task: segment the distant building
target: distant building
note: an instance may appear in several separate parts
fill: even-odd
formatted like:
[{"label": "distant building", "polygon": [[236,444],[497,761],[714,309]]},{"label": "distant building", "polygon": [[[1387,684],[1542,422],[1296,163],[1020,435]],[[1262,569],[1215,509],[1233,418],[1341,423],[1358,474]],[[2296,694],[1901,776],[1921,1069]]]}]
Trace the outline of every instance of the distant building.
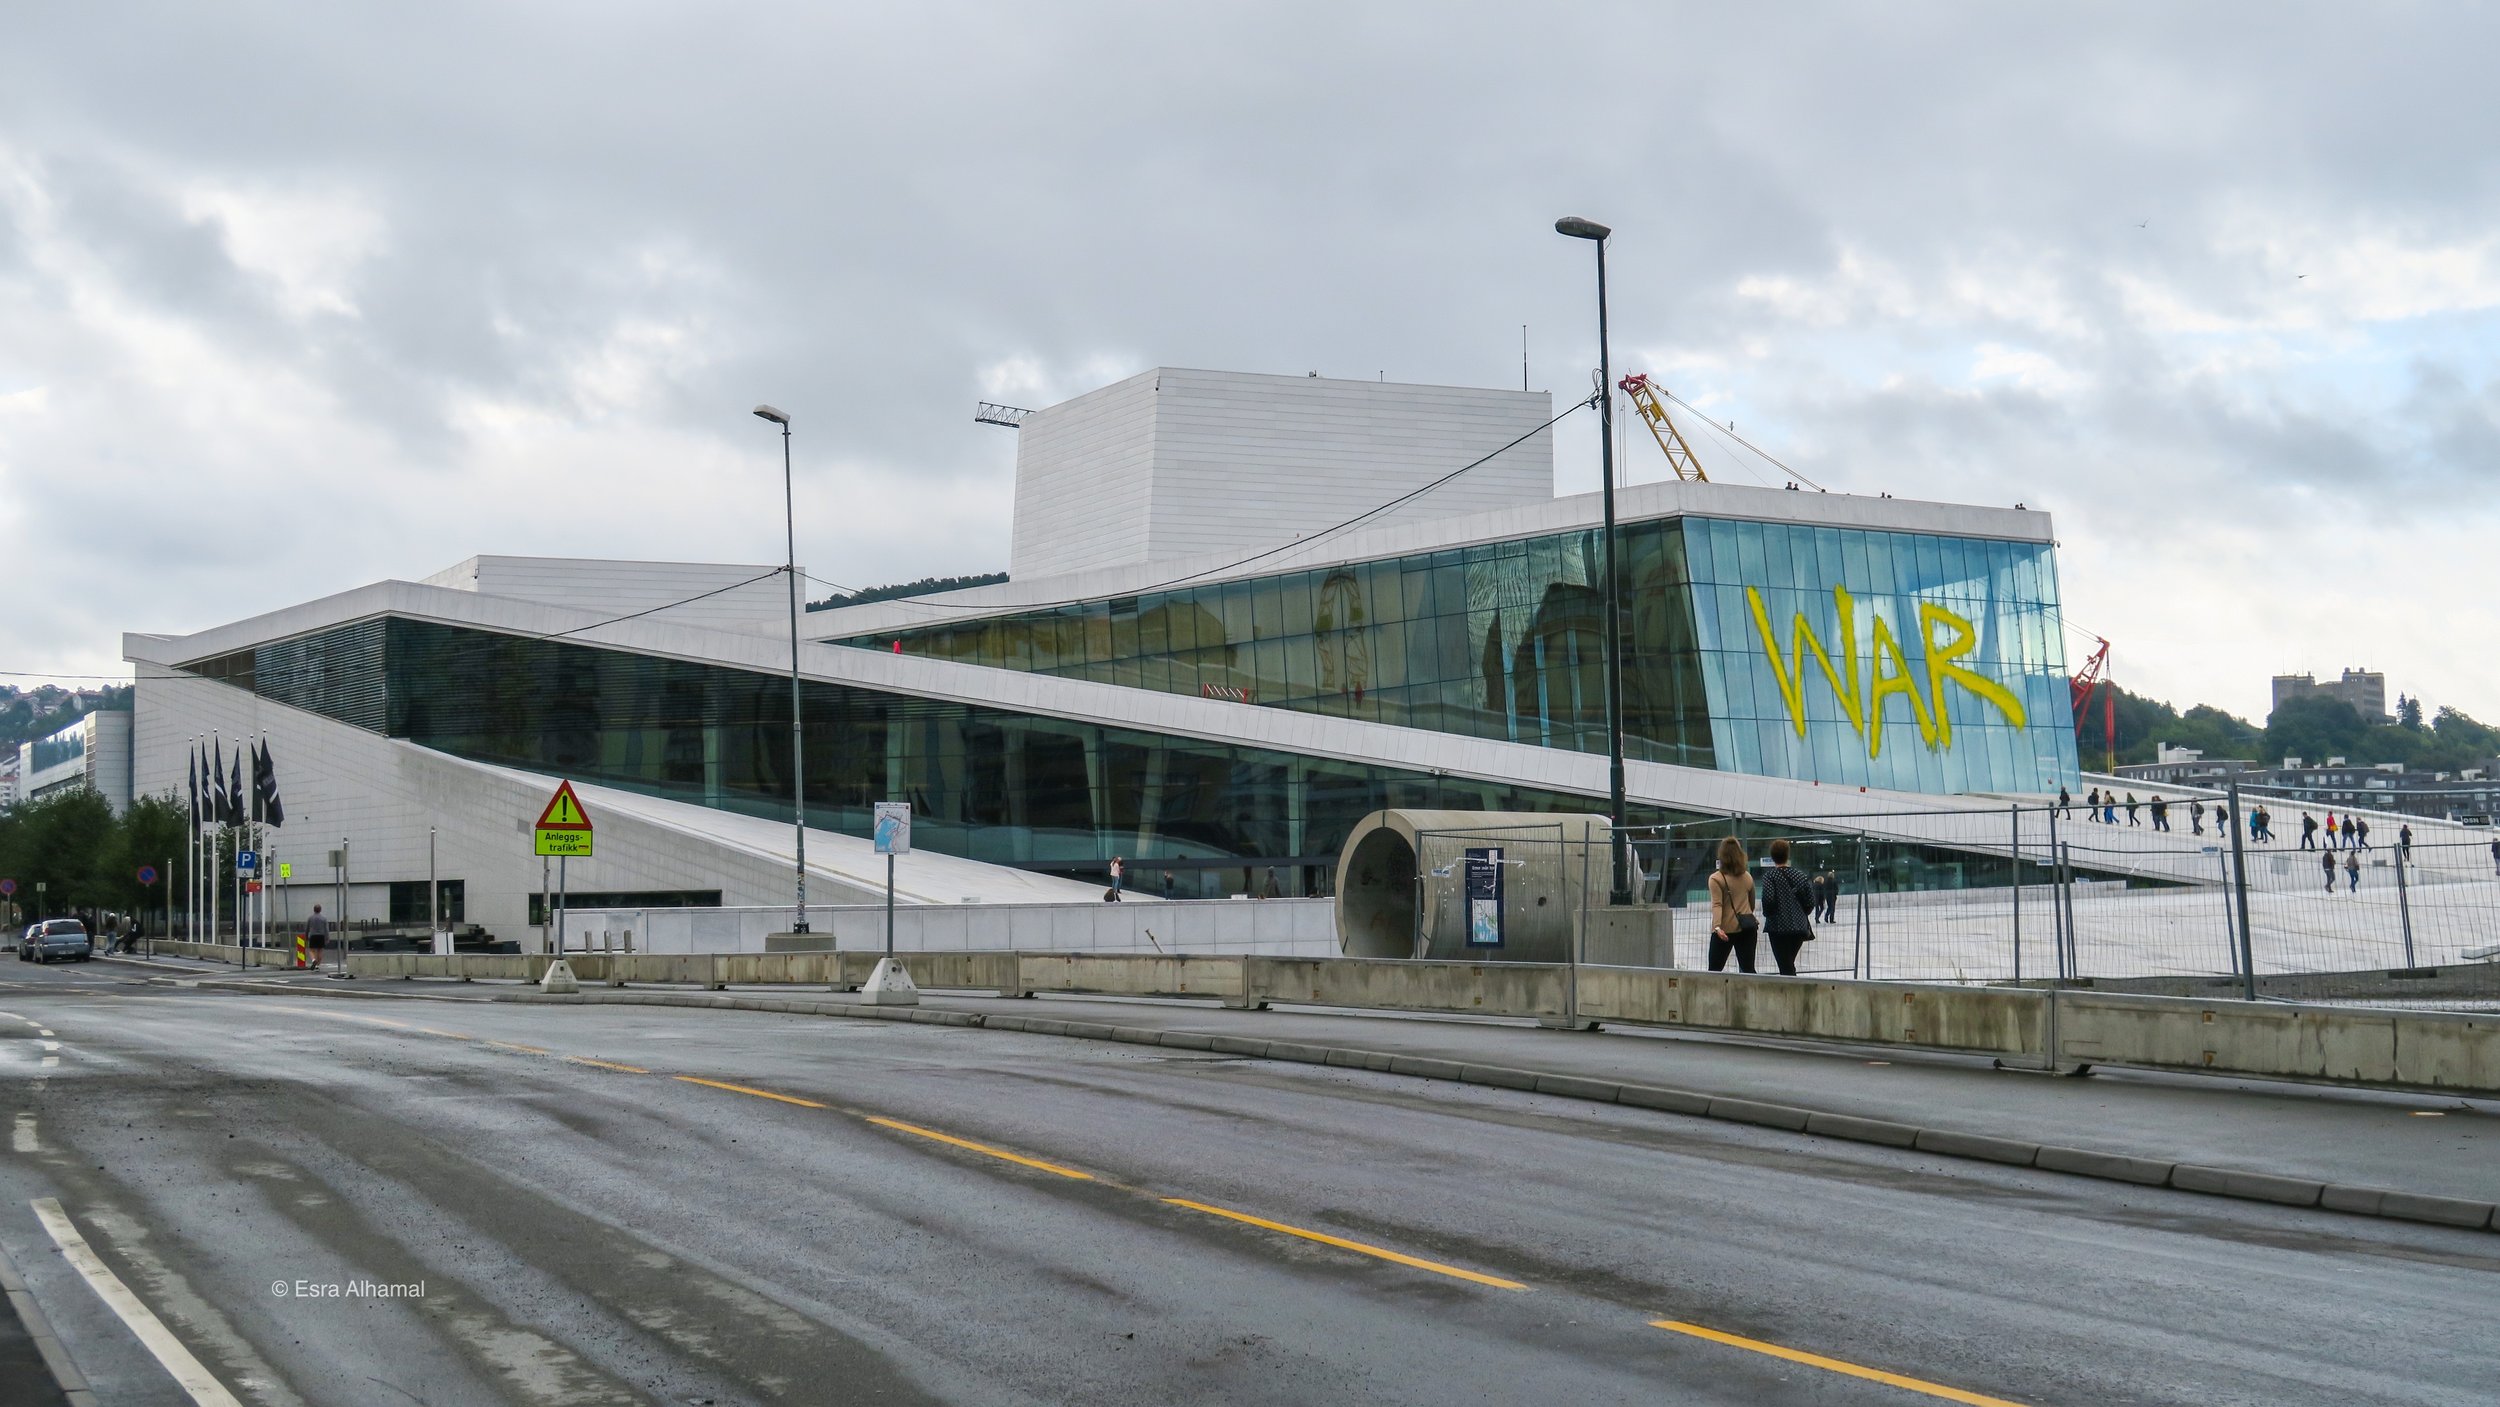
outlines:
[{"label": "distant building", "polygon": [[2365,722],[2386,723],[2394,721],[2388,712],[2385,676],[2380,672],[2344,669],[2339,679],[2322,683],[2309,673],[2274,676],[2272,680],[2272,708],[2279,709],[2292,700],[2317,696],[2336,698],[2350,704]]},{"label": "distant building", "polygon": [[93,712],[52,734],[19,745],[13,767],[15,778],[8,801],[31,800],[86,785],[104,796],[117,816],[127,809],[133,796],[133,714],[128,709]]},{"label": "distant building", "polygon": [[11,750],[0,756],[0,810],[12,805],[19,799],[19,759],[17,750]]}]

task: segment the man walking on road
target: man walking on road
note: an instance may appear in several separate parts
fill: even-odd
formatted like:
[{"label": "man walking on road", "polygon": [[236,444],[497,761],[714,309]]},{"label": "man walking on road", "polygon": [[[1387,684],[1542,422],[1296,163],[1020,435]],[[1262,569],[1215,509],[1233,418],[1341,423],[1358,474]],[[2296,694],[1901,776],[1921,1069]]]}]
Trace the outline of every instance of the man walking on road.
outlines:
[{"label": "man walking on road", "polygon": [[2347,851],[2345,866],[2349,882],[2348,892],[2357,892],[2361,871],[2358,851]]},{"label": "man walking on road", "polygon": [[312,965],[317,969],[323,967],[330,931],[330,924],[320,905],[315,904],[305,926]]},{"label": "man walking on road", "polygon": [[2071,818],[2071,797],[2067,787],[2061,784],[2058,796],[2057,809],[2061,818]]},{"label": "man walking on road", "polygon": [[2304,812],[2302,816],[2302,836],[2300,849],[2316,849],[2315,837],[2318,830],[2318,824],[2314,815]]},{"label": "man walking on road", "polygon": [[2336,868],[2334,855],[2331,849],[2321,852],[2321,863],[2325,879],[2325,889],[2330,895],[2335,891],[2336,879]]},{"label": "man walking on road", "polygon": [[2128,793],[2126,800],[2127,824],[2131,827],[2139,826],[2138,809],[2139,803],[2132,793]]},{"label": "man walking on road", "polygon": [[2365,819],[2353,819],[2348,822],[2348,829],[2352,834],[2355,848],[2364,850],[2368,849],[2368,839],[2369,827]]},{"label": "man walking on road", "polygon": [[2150,806],[2154,830],[2166,832],[2171,830],[2168,817],[2168,803],[2157,794],[2151,799]]}]

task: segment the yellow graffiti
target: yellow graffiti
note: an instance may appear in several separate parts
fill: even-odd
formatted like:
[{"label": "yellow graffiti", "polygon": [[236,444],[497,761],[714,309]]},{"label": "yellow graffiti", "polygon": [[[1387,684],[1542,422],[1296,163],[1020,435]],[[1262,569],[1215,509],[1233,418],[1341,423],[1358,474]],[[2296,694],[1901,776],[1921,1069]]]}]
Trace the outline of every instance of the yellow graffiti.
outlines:
[{"label": "yellow graffiti", "polygon": [[1845,668],[1838,668],[1802,612],[1796,613],[1786,662],[1774,643],[1775,634],[1759,591],[1749,586],[1745,593],[1795,730],[1801,739],[1806,733],[1802,696],[1804,651],[1810,650],[1855,730],[1864,732],[1864,721],[1858,701],[1853,599],[1844,587],[1835,587],[1833,593]]},{"label": "yellow graffiti", "polygon": [[[1976,648],[1977,630],[1967,618],[1933,603],[1918,603],[1918,638],[1925,682],[1914,671],[1891,626],[1880,612],[1871,613],[1871,656],[1865,664],[1866,687],[1861,700],[1854,600],[1844,587],[1833,588],[1839,657],[1837,661],[1801,611],[1794,616],[1789,641],[1783,650],[1759,589],[1747,586],[1745,598],[1795,732],[1802,738],[1807,731],[1804,695],[1806,656],[1810,651],[1852,728],[1866,740],[1870,759],[1881,754],[1885,702],[1897,695],[1906,700],[1921,737],[1931,751],[1952,747],[1952,718],[1946,684],[1955,683],[1997,710],[2016,729],[2027,726],[2025,709],[2010,689],[1958,662]],[[1936,639],[1939,625],[1948,633],[1943,642]]]}]

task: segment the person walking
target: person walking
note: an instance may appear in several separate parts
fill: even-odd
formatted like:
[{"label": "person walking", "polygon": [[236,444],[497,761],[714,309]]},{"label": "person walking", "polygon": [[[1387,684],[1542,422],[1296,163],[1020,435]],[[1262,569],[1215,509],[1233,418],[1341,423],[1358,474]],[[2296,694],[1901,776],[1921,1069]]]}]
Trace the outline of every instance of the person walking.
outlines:
[{"label": "person walking", "polygon": [[2334,813],[2330,812],[2327,816],[2324,827],[2326,848],[2331,851],[2339,847],[2339,824]]},{"label": "person walking", "polygon": [[2168,803],[2157,793],[2151,800],[2150,805],[2154,830],[2166,832],[2171,830],[2168,818]]},{"label": "person walking", "polygon": [[1115,855],[1109,864],[1110,889],[1117,895],[1125,889],[1126,868],[1124,856]]},{"label": "person walking", "polygon": [[2127,794],[2125,803],[2127,815],[2127,824],[2131,827],[2136,827],[2141,824],[2138,817],[2138,801],[2131,792]]},{"label": "person walking", "polygon": [[2316,849],[2315,837],[2319,828],[2315,817],[2304,811],[2302,815],[2302,836],[2300,849]]},{"label": "person walking", "polygon": [[2097,823],[2101,818],[2101,794],[2096,786],[2088,792],[2086,800],[2087,818]]},{"label": "person walking", "polygon": [[2252,815],[2252,828],[2256,838],[2262,843],[2270,844],[2274,838],[2271,832],[2271,812],[2261,804],[2254,808]]},{"label": "person walking", "polygon": [[2400,825],[2399,838],[2399,848],[2402,858],[2410,861],[2413,844],[2413,836],[2408,822]]},{"label": "person walking", "polygon": [[1758,879],[1762,896],[1762,923],[1770,939],[1773,956],[1781,975],[1797,976],[1796,960],[1804,944],[1815,937],[1811,923],[1812,884],[1804,872],[1788,863],[1792,848],[1789,839],[1773,839],[1769,849],[1770,863]]},{"label": "person walking", "polygon": [[1836,922],[1837,905],[1841,886],[1836,873],[1828,870],[1823,875],[1823,902],[1821,911],[1818,916],[1821,921]]},{"label": "person walking", "polygon": [[2058,795],[2057,810],[2061,818],[2071,818],[2071,798],[2069,790],[2065,785],[2061,784]]},{"label": "person walking", "polygon": [[2190,808],[2192,834],[2198,836],[2203,835],[2204,815],[2204,807],[2201,800],[2192,798]]},{"label": "person walking", "polygon": [[2369,824],[2365,819],[2354,818],[2348,821],[2348,830],[2352,833],[2354,848],[2362,850],[2368,849]]},{"label": "person walking", "polygon": [[1741,972],[1754,973],[1758,924],[1754,909],[1755,880],[1749,870],[1745,848],[1735,836],[1723,837],[1717,848],[1716,867],[1706,883],[1711,903],[1712,935],[1708,951],[1709,971],[1723,971],[1729,954],[1734,953]]},{"label": "person walking", "polygon": [[2331,895],[2336,889],[2336,863],[2333,851],[2330,849],[2321,851],[2321,863],[2325,879],[2325,890]]},{"label": "person walking", "polygon": [[2351,850],[2346,853],[2345,866],[2349,882],[2348,892],[2357,892],[2361,871],[2360,859],[2358,850]]},{"label": "person walking", "polygon": [[312,909],[304,930],[310,952],[310,957],[314,967],[319,968],[324,965],[331,927],[330,922],[320,905],[316,904]]},{"label": "person walking", "polygon": [[2495,868],[2495,875],[2500,877],[2500,839],[2495,839],[2491,844],[2490,848]]}]

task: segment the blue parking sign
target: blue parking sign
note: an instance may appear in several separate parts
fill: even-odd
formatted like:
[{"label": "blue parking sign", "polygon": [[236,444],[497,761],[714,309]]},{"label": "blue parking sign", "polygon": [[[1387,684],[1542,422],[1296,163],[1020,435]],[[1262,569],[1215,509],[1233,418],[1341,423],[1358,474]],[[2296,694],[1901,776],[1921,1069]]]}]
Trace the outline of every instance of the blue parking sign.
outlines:
[{"label": "blue parking sign", "polygon": [[257,871],[257,853],[250,850],[243,850],[238,852],[235,862],[235,867],[238,871],[247,873]]}]

